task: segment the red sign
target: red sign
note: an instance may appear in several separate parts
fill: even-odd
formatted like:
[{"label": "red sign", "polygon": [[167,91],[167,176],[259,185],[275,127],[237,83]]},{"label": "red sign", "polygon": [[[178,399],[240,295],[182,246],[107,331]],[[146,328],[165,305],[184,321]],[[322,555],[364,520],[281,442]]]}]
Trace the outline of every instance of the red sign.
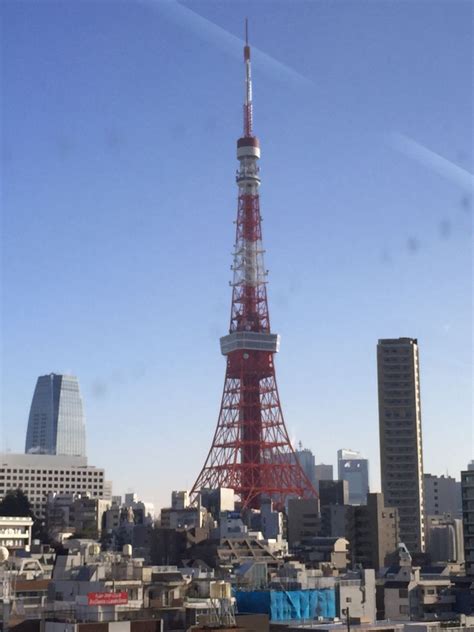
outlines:
[{"label": "red sign", "polygon": [[112,593],[100,592],[92,592],[88,593],[88,606],[109,605],[124,605],[128,603],[128,593],[125,591],[121,592]]}]

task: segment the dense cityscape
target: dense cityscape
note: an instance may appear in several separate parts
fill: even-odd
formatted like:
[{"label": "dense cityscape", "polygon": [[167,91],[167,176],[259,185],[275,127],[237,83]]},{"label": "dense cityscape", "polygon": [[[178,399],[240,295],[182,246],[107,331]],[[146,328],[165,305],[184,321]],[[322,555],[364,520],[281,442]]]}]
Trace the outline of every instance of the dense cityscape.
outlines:
[{"label": "dense cityscape", "polygon": [[[243,130],[237,141],[237,212],[232,266],[230,326],[219,342],[225,361],[225,380],[216,427],[201,428],[211,443],[201,471],[192,473],[194,484],[188,489],[173,489],[168,506],[157,507],[134,491],[118,495],[111,472],[88,460],[85,411],[79,376],[47,371],[38,377],[33,391],[23,453],[4,452],[0,456],[0,559],[3,588],[2,631],[25,632],[154,632],[240,629],[250,632],[299,632],[307,628],[318,631],[428,632],[474,630],[474,460],[453,476],[424,470],[421,381],[424,350],[415,332],[396,331],[391,338],[374,339],[378,404],[381,492],[371,489],[368,459],[364,457],[364,445],[346,445],[341,435],[335,472],[332,464],[317,462],[312,448],[293,443],[282,412],[274,361],[281,341],[271,327],[260,208],[260,141],[254,131],[251,48],[246,30],[243,52],[244,77]],[[179,452],[179,432],[169,450]],[[123,468],[133,468],[133,458]]]}]

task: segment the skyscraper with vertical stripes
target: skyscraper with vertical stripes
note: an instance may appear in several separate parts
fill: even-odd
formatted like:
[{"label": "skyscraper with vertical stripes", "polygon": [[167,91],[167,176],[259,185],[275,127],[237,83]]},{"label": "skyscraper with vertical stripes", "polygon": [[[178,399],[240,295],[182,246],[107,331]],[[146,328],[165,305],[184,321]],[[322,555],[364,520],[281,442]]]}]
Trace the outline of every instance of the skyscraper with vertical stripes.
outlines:
[{"label": "skyscraper with vertical stripes", "polygon": [[51,374],[38,377],[33,397],[29,416],[25,447],[25,453],[78,456],[86,456],[85,423],[82,398],[80,392],[78,380],[75,376]]}]

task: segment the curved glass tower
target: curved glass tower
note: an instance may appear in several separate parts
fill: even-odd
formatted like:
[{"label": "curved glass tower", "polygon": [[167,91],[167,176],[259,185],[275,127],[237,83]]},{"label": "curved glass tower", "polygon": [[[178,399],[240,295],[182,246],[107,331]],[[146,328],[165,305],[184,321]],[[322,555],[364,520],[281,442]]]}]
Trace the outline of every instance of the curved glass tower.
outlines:
[{"label": "curved glass tower", "polygon": [[29,416],[25,448],[25,453],[49,454],[53,455],[86,456],[85,435],[85,424],[82,401],[78,381],[74,376],[52,374],[38,377],[34,393]]}]

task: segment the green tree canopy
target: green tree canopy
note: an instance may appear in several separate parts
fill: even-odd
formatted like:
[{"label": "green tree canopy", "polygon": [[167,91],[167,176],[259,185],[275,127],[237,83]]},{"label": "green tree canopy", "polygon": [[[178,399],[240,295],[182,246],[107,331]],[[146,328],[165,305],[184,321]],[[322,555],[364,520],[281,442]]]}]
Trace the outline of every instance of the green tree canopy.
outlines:
[{"label": "green tree canopy", "polygon": [[28,499],[24,492],[20,489],[9,490],[0,503],[0,516],[15,517],[30,517],[34,519],[35,517]]}]

